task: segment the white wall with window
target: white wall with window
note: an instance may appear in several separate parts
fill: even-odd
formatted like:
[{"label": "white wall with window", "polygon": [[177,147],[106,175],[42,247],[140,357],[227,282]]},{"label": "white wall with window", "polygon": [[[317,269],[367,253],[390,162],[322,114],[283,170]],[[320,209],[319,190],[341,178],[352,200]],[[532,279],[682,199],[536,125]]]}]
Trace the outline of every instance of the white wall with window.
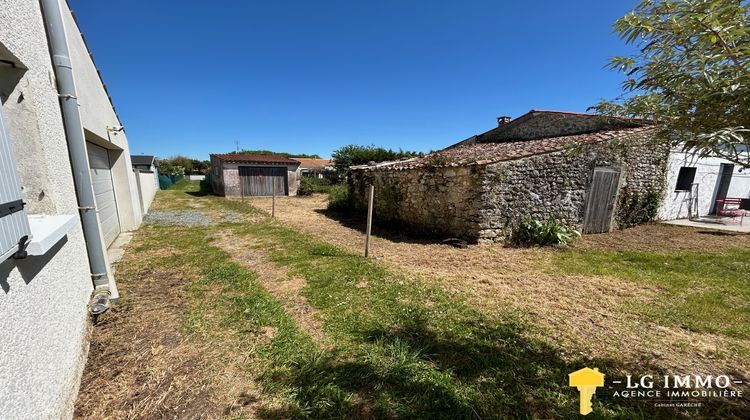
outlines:
[{"label": "white wall with window", "polygon": [[662,220],[669,220],[682,219],[692,216],[705,216],[711,214],[714,208],[717,198],[727,197],[738,198],[750,198],[750,170],[745,169],[724,159],[716,158],[699,158],[690,153],[674,151],[670,154],[667,173],[666,188],[658,214],[658,218]]}]

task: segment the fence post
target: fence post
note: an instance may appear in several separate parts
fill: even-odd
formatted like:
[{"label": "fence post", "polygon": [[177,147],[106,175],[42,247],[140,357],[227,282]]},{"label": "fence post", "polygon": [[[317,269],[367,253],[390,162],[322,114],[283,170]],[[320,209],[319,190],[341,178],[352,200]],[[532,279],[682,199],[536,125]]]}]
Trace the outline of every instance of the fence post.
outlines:
[{"label": "fence post", "polygon": [[275,189],[275,180],[272,180],[272,218],[276,217],[275,216],[275,196],[276,198]]},{"label": "fence post", "polygon": [[369,257],[370,239],[371,233],[372,219],[374,199],[374,185],[370,185],[368,191],[368,203],[367,224],[366,229],[365,252],[365,257]]}]

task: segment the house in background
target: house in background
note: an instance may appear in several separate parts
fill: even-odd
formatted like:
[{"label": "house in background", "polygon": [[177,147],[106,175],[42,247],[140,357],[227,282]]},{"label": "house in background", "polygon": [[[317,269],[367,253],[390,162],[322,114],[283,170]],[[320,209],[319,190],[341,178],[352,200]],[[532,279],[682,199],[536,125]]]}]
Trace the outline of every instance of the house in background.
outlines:
[{"label": "house in background", "polygon": [[156,164],[156,157],[151,155],[131,155],[131,161],[133,169],[136,169],[148,172],[152,172],[158,175],[158,168]]},{"label": "house in background", "polygon": [[549,111],[532,111],[513,121],[506,117],[498,119],[498,127],[465,140],[444,150],[410,160],[353,168],[350,181],[350,192],[356,206],[365,207],[367,185],[375,185],[375,217],[382,221],[399,223],[418,232],[447,237],[460,237],[475,242],[508,241],[525,218],[541,220],[555,219],[584,233],[600,233],[644,222],[653,219],[662,192],[669,148],[653,142],[655,129],[643,120],[616,118],[598,115]]},{"label": "house in background", "polygon": [[284,157],[271,155],[223,154],[211,154],[211,185],[214,193],[228,197],[287,195],[292,196],[296,195],[300,182],[298,171],[300,165],[299,161]]},{"label": "house in background", "polygon": [[144,211],[138,193],[136,175],[133,171],[126,134],[72,14],[64,0],[0,0],[0,175],[0,319],[2,323],[0,330],[0,418],[70,418],[88,348],[87,336],[90,332],[89,309],[94,313],[105,310],[109,300],[118,296],[106,249],[121,233],[139,227]]},{"label": "house in background", "polygon": [[691,153],[680,150],[673,150],[669,159],[665,193],[659,211],[658,216],[660,220],[693,219],[716,214],[718,200],[719,206],[725,198],[743,199],[750,199],[750,170],[741,167],[727,160],[714,157],[700,158]]},{"label": "house in background", "polygon": [[142,210],[145,214],[150,206],[156,193],[159,189],[159,175],[155,157],[151,155],[131,155],[131,159],[133,170],[136,175],[139,198]]},{"label": "house in background", "polygon": [[298,170],[299,174],[303,177],[318,178],[324,178],[327,173],[334,171],[333,162],[327,159],[294,158],[290,158],[300,163]]}]

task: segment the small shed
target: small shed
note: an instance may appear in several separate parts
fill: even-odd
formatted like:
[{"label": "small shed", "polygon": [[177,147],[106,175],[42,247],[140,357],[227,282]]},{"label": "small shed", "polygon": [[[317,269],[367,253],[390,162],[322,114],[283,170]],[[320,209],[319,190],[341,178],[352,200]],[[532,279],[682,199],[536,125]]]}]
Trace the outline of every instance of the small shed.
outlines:
[{"label": "small shed", "polygon": [[654,139],[657,129],[641,121],[616,120],[596,115],[533,111],[515,123],[499,120],[499,128],[421,158],[353,169],[350,176],[350,191],[355,207],[364,210],[367,185],[375,185],[375,219],[397,225],[420,234],[463,238],[475,242],[507,241],[514,234],[524,219],[555,220],[584,233],[598,233],[631,226],[654,219],[663,192],[668,148]]},{"label": "small shed", "polygon": [[265,155],[231,154],[211,154],[212,175],[211,180],[214,193],[228,197],[287,195],[296,196],[300,181],[297,170],[301,162],[281,156]]}]

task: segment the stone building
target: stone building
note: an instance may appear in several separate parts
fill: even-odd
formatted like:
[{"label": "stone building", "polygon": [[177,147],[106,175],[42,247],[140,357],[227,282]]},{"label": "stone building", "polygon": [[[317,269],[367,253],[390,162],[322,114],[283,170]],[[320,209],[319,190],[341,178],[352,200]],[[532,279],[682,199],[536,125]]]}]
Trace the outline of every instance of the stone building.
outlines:
[{"label": "stone building", "polygon": [[542,111],[533,111],[513,121],[500,117],[497,128],[421,158],[353,169],[349,182],[353,205],[364,208],[367,185],[375,185],[375,217],[378,221],[398,224],[417,233],[445,237],[459,237],[476,242],[507,241],[525,218],[540,220],[554,219],[584,233],[598,233],[631,226],[654,218],[664,186],[665,172],[669,149],[653,141],[656,129],[639,120],[611,118],[597,115]]}]

